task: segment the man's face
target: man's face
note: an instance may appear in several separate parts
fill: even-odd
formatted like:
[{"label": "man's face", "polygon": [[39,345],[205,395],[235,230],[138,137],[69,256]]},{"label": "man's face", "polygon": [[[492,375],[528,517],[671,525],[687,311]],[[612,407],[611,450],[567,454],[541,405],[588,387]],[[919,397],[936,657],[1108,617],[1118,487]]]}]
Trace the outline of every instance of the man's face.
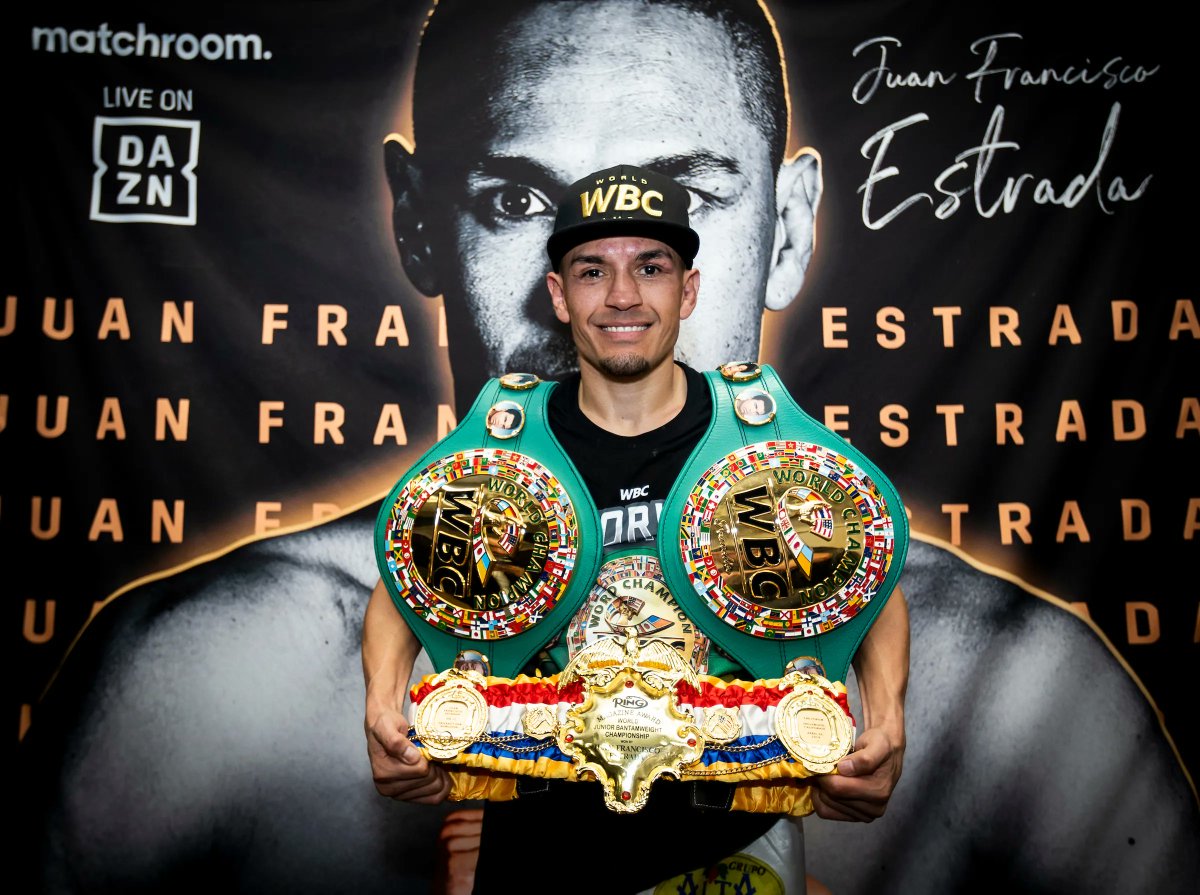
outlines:
[{"label": "man's face", "polygon": [[450,221],[444,231],[454,244],[453,254],[440,249],[439,276],[449,315],[466,315],[468,320],[450,320],[452,330],[473,324],[484,346],[488,375],[530,369],[555,378],[576,367],[570,333],[555,320],[542,283],[548,264],[545,251],[559,197],[567,186],[585,173],[620,163],[644,166],[673,177],[692,193],[691,223],[702,239],[696,266],[704,271],[705,296],[679,335],[677,356],[697,368],[712,368],[727,360],[757,357],[763,299],[775,221],[775,176],[764,132],[748,116],[739,91],[732,43],[715,22],[680,11],[617,2],[565,4],[536,10],[504,36],[507,48],[486,107],[489,139],[464,148],[463,165],[435,186],[451,197]]},{"label": "man's face", "polygon": [[635,377],[672,362],[681,320],[688,318],[696,304],[699,270],[686,270],[680,257],[662,242],[644,237],[612,237],[586,242],[567,251],[559,272],[550,272],[547,282],[557,320],[569,325],[580,365],[616,377]]}]

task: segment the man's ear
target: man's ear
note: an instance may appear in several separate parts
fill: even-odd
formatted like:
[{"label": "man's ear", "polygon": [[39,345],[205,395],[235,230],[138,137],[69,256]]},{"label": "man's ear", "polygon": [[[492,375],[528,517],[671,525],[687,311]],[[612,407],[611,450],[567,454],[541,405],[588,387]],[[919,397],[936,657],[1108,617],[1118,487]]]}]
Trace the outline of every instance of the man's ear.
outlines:
[{"label": "man's ear", "polygon": [[765,305],[769,310],[785,309],[800,291],[815,246],[815,221],[822,189],[821,160],[816,150],[805,148],[782,164],[777,180],[776,192],[777,212],[772,260],[766,288]]},{"label": "man's ear", "polygon": [[547,273],[546,284],[551,297],[552,306],[556,317],[562,324],[570,324],[570,315],[566,305],[565,296],[561,275],[554,271]]},{"label": "man's ear", "polygon": [[442,291],[436,274],[430,237],[430,228],[423,202],[421,171],[416,161],[413,146],[400,135],[392,134],[384,141],[385,169],[392,196],[392,218],[395,242],[405,271],[413,286],[423,294],[430,297],[439,295]]}]

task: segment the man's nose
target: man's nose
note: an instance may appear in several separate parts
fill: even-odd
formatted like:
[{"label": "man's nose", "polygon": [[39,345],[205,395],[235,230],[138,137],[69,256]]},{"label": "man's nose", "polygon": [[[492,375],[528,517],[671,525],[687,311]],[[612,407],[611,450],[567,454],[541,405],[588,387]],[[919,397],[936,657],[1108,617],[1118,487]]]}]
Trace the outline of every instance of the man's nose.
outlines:
[{"label": "man's nose", "polygon": [[625,309],[641,304],[639,284],[633,273],[627,270],[617,270],[613,276],[612,285],[607,297],[607,305],[621,309]]}]

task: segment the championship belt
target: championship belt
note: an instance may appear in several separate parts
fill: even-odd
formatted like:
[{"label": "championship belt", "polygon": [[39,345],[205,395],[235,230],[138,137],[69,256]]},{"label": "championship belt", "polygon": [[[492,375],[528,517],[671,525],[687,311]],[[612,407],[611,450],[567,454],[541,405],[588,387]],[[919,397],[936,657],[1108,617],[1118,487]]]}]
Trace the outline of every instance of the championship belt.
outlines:
[{"label": "championship belt", "polygon": [[[731,363],[705,375],[715,404],[713,421],[666,500],[659,534],[664,572],[671,591],[688,617],[720,648],[759,679],[779,679],[798,672],[801,678],[844,681],[851,659],[901,575],[908,542],[907,516],[895,488],[863,453],[809,416],[795,403],[770,365]],[[851,748],[837,722],[837,714],[803,682],[779,708],[786,717],[779,734],[797,759],[834,765]],[[677,540],[670,550],[667,520],[678,520]]]},{"label": "championship belt", "polygon": [[[577,471],[545,424],[546,402],[554,386],[530,374],[509,374],[488,382],[461,423],[420,458],[389,493],[380,510],[375,529],[376,557],[382,579],[394,602],[438,669],[451,669],[454,665],[511,678],[572,618],[594,581],[600,562],[599,516]],[[438,724],[450,743],[472,731],[471,705],[442,696]]]},{"label": "championship belt", "polygon": [[[736,783],[731,809],[805,815],[811,810],[811,791],[785,783],[832,770],[854,736],[844,687],[818,676],[794,672],[777,680],[729,682],[703,674],[709,643],[671,597],[656,556],[644,546],[610,553],[588,598],[568,626],[563,649],[571,651],[562,673],[547,677],[492,678],[472,669],[453,668],[427,677],[413,688],[414,743],[447,766],[452,785],[450,799],[514,799],[517,775],[600,782],[606,805],[621,814],[643,808],[656,779]],[[812,748],[814,718],[819,719],[819,744]]]}]

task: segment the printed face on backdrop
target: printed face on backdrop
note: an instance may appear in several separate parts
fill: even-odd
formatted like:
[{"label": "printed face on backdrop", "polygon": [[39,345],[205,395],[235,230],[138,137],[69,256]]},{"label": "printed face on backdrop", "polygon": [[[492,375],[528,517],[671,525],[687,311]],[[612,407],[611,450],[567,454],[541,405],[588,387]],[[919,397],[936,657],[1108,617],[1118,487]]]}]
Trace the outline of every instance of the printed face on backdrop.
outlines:
[{"label": "printed face on backdrop", "polygon": [[[691,223],[702,239],[695,266],[703,271],[704,289],[693,315],[680,329],[676,356],[701,370],[735,358],[757,358],[763,307],[784,308],[799,291],[812,248],[813,221],[820,190],[819,160],[810,152],[781,167],[751,91],[757,89],[745,75],[745,58],[720,20],[668,3],[617,0],[602,3],[536,2],[506,21],[489,67],[476,99],[465,101],[460,83],[452,116],[443,101],[440,116],[421,114],[422,89],[448,91],[447,84],[430,85],[420,74],[438,60],[419,59],[414,99],[415,152],[395,140],[386,144],[397,240],[407,275],[423,294],[445,296],[456,378],[468,364],[479,368],[480,377],[519,369],[557,378],[577,367],[570,330],[557,320],[544,283],[549,264],[545,251],[559,197],[569,184],[590,171],[621,163],[645,166],[673,177],[689,190]],[[778,60],[758,67],[759,77],[781,78]],[[447,53],[445,45],[422,45],[421,54]],[[784,93],[780,84],[775,104],[784,122]],[[461,28],[453,39],[468,41]]]}]

